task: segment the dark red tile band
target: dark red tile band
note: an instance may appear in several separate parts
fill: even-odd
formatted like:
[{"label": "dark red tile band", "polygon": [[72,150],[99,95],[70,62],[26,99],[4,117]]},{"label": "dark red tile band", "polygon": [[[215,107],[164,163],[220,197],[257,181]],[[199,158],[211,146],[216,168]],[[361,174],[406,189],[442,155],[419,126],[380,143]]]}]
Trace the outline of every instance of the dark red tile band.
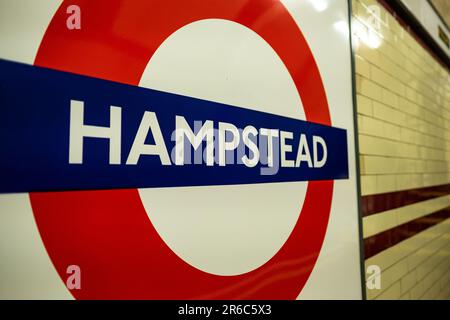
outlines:
[{"label": "dark red tile band", "polygon": [[365,260],[375,255],[380,252],[385,250],[439,223],[440,223],[450,217],[450,207],[447,208],[409,222],[385,231],[364,240],[365,254]]},{"label": "dark red tile band", "polygon": [[394,209],[435,198],[448,195],[450,194],[450,184],[443,185],[423,188],[406,190],[402,191],[380,194],[366,196],[362,196],[361,203],[362,216],[366,216],[389,210]]}]

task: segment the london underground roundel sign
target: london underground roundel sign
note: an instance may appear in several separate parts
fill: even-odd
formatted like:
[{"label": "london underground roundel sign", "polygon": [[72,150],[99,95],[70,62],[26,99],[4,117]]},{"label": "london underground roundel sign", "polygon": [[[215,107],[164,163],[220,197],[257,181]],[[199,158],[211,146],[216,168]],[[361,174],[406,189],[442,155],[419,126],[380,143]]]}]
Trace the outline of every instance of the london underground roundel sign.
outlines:
[{"label": "london underground roundel sign", "polygon": [[[81,287],[68,290],[77,299],[287,299],[314,297],[316,290],[329,290],[323,297],[333,297],[329,279],[342,273],[350,286],[348,297],[358,297],[360,293],[354,157],[350,72],[349,65],[342,73],[322,64],[333,64],[333,46],[345,46],[334,53],[349,64],[348,36],[332,26],[343,21],[333,20],[348,9],[345,1],[322,14],[305,1],[245,0],[143,1],[88,1],[62,2],[48,22],[32,63],[1,56],[0,145],[10,153],[0,160],[0,191],[5,199],[15,193],[29,193],[29,202],[43,245],[62,282],[66,283],[68,266],[76,265],[81,271]],[[78,8],[79,28],[68,28],[72,5]],[[308,37],[323,37],[333,35],[328,50],[317,40],[311,48]],[[311,18],[324,14],[325,32],[317,28]]]}]

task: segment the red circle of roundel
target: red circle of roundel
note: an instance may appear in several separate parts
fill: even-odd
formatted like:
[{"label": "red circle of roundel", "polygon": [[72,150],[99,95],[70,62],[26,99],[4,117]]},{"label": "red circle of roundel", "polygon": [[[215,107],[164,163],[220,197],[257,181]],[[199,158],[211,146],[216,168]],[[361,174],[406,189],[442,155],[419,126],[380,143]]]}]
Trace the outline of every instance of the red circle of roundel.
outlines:
[{"label": "red circle of roundel", "polygon": [[[316,262],[326,233],[333,191],[333,181],[310,181],[308,187],[301,214],[285,244],[267,263],[248,273],[232,276],[213,275],[194,268],[177,256],[162,240],[149,219],[141,202],[137,189],[30,193],[31,204],[40,233],[47,251],[61,278],[65,281],[67,265],[80,265],[82,273],[82,289],[70,291],[78,299],[295,299],[305,284]],[[286,66],[300,94],[308,121],[331,125],[325,92],[315,60],[298,26],[282,3],[276,0],[240,0],[94,1],[63,1],[43,37],[34,65],[130,84],[137,85],[150,58],[165,39],[178,29],[194,21],[213,18],[230,20],[246,26],[258,34],[275,50]],[[82,30],[69,30],[65,27],[67,18],[66,7],[75,3],[82,9]]]}]

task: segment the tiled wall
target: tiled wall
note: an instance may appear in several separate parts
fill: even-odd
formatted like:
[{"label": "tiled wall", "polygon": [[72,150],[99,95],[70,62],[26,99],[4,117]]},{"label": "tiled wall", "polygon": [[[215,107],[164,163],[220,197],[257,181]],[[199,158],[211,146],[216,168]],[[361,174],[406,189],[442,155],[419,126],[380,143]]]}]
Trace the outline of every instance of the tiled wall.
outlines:
[{"label": "tiled wall", "polygon": [[448,0],[431,0],[431,2],[444,20],[447,24],[448,25],[450,26],[450,1]]},{"label": "tiled wall", "polygon": [[[367,290],[368,299],[433,298],[450,299],[450,75],[449,70],[442,66],[409,31],[399,23],[387,9],[375,0],[353,0],[353,40],[355,44],[356,81],[360,155],[361,185],[363,197],[363,226],[367,255],[366,266],[375,264],[381,266],[381,289]],[[410,201],[402,203],[401,199],[415,195]]]}]

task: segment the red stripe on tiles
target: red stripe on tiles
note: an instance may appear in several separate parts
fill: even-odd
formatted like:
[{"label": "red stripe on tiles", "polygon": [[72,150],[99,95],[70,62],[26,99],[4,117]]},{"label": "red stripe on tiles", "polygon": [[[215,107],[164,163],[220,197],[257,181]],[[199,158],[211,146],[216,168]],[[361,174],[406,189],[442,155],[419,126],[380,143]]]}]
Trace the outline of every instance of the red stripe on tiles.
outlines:
[{"label": "red stripe on tiles", "polygon": [[405,206],[443,196],[450,195],[450,184],[443,185],[423,188],[413,189],[395,192],[372,195],[362,197],[361,205],[362,215],[367,216],[381,212],[402,207]]},{"label": "red stripe on tiles", "polygon": [[445,220],[450,217],[450,207],[436,212],[401,225],[368,238],[364,240],[365,252],[365,258],[367,259],[419,233]]}]

